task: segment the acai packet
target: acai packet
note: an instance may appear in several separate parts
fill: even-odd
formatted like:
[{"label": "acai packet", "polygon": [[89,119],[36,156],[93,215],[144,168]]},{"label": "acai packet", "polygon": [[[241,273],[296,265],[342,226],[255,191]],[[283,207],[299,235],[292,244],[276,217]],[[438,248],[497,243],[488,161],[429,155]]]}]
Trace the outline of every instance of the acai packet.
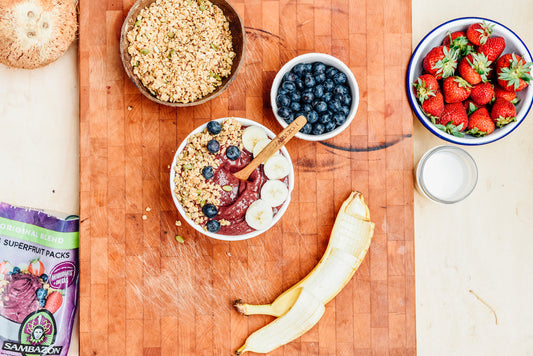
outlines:
[{"label": "acai packet", "polygon": [[0,355],[18,356],[67,355],[75,316],[78,295],[79,275],[79,220],[78,216],[59,217],[59,214],[51,214],[32,209],[14,206],[0,201]]}]

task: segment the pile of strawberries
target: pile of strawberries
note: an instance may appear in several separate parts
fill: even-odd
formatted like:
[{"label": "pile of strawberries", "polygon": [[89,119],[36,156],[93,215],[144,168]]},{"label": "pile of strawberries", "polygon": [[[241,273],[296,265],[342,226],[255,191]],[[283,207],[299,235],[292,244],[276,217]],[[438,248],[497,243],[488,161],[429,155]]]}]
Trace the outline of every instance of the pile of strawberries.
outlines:
[{"label": "pile of strawberries", "polygon": [[414,91],[423,111],[439,129],[458,137],[463,137],[465,133],[478,137],[491,134],[496,127],[501,127],[517,119],[515,105],[519,102],[516,93],[526,88],[531,80],[531,62],[527,62],[518,54],[512,53],[502,54],[506,46],[504,37],[492,36],[493,25],[482,22],[470,25],[466,32],[460,31],[449,33],[441,45],[430,50],[423,61],[424,73],[413,83]]}]

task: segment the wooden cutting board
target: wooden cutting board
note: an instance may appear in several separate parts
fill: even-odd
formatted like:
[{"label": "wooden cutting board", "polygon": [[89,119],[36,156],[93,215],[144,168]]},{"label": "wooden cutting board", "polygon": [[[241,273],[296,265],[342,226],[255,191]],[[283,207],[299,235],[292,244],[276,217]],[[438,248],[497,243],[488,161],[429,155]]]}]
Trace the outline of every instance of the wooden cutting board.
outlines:
[{"label": "wooden cutting board", "polygon": [[[125,75],[119,57],[119,32],[132,0],[80,0],[80,180],[81,222],[80,346],[82,355],[231,355],[250,333],[272,320],[266,316],[243,317],[231,308],[236,297],[253,303],[268,303],[310,271],[324,252],[337,210],[353,189],[364,193],[377,228],[369,253],[353,279],[327,307],[324,317],[308,334],[271,353],[275,355],[410,355],[416,353],[413,218],[413,166],[412,117],[405,93],[404,77],[411,50],[411,2],[407,0],[373,0],[231,1],[245,22],[247,37],[246,63],[227,91],[211,102],[192,108],[170,108],[156,105],[142,96]],[[359,109],[350,129],[322,144],[293,139],[287,146],[295,166],[296,185],[289,208],[278,225],[259,237],[241,242],[226,242],[209,239],[184,225],[177,227],[180,217],[172,202],[169,185],[169,166],[178,145],[193,128],[214,118],[234,116],[257,120],[276,132],[282,130],[273,117],[269,101],[269,90],[277,70],[292,57],[309,52],[327,52],[345,61],[357,78],[361,94]],[[183,245],[174,240],[177,233],[185,238]]]}]

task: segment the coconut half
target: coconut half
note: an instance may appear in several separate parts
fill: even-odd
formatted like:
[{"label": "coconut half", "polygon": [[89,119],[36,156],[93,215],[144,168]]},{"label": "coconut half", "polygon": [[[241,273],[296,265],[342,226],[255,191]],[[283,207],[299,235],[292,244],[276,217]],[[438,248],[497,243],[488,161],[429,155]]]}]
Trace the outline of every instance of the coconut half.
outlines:
[{"label": "coconut half", "polygon": [[58,59],[68,48],[75,38],[77,27],[76,11],[73,0],[0,0],[0,63],[13,67],[31,69],[44,66]]}]

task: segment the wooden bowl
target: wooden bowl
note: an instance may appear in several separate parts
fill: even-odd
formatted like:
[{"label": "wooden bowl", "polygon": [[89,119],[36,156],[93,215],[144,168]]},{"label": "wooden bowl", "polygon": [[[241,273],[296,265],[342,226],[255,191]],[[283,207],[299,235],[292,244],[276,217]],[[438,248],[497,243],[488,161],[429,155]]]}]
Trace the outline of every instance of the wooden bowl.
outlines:
[{"label": "wooden bowl", "polygon": [[133,72],[133,68],[131,64],[131,56],[128,52],[129,41],[127,39],[127,34],[133,27],[137,17],[142,9],[152,4],[156,0],[137,0],[130,9],[121,29],[120,44],[121,59],[126,72],[128,76],[143,95],[155,102],[159,104],[176,107],[187,107],[202,104],[216,97],[222,93],[236,77],[241,66],[244,61],[244,57],[246,45],[245,29],[242,21],[239,15],[229,2],[222,0],[209,0],[212,4],[218,6],[223,12],[229,23],[229,27],[232,35],[233,49],[236,55],[233,59],[233,62],[230,75],[222,79],[222,84],[216,88],[216,90],[205,96],[193,102],[183,103],[163,101],[152,95]]}]

